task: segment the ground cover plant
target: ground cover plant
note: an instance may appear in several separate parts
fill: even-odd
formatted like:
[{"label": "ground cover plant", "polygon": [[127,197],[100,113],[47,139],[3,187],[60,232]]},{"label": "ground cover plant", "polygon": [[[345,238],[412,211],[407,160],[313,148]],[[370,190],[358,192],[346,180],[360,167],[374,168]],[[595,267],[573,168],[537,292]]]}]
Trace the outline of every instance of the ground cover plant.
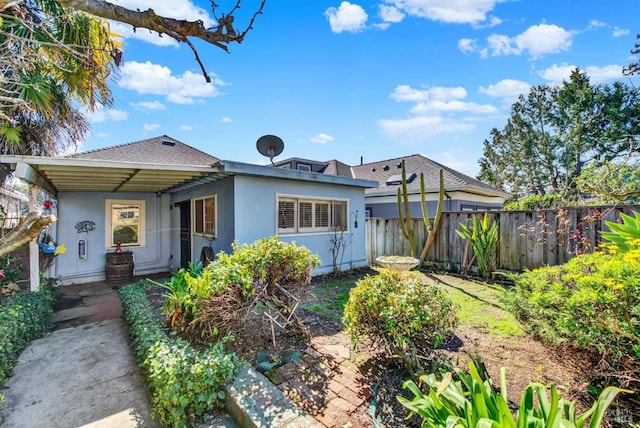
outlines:
[{"label": "ground cover plant", "polygon": [[164,426],[181,427],[192,426],[204,420],[223,405],[226,384],[232,381],[243,364],[236,354],[225,350],[224,345],[228,338],[223,339],[201,349],[197,349],[181,338],[169,335],[164,330],[147,296],[148,282],[141,282],[120,288],[118,292],[123,308],[123,315],[129,326],[132,346],[138,362],[147,380],[153,408],[152,416],[158,419]]},{"label": "ground cover plant", "polygon": [[[41,337],[52,329],[51,318],[56,298],[55,288],[43,285],[39,291],[10,296],[2,301],[0,305],[0,388],[10,375],[19,355],[32,340]],[[2,394],[0,394],[0,401],[2,401]]]}]

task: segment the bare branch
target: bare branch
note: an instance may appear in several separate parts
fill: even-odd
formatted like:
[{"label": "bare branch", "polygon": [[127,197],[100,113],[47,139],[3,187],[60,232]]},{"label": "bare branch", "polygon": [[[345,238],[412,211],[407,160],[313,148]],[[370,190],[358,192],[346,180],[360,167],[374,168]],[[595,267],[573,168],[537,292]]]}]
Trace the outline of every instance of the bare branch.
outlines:
[{"label": "bare branch", "polygon": [[[242,32],[230,31],[226,23],[233,23],[233,15],[230,14],[218,20],[220,25],[214,30],[205,28],[202,21],[191,21],[169,18],[157,15],[152,8],[145,11],[135,11],[101,0],[57,0],[57,2],[67,7],[82,11],[97,16],[129,24],[136,28],[145,28],[168,36],[182,42],[188,37],[195,37],[221,48],[226,51],[229,43],[241,43],[252,25],[257,15],[262,14],[266,0],[262,0],[259,8],[254,14],[247,28]],[[232,10],[233,12],[239,8],[240,0]],[[218,7],[214,2],[213,7]]]}]

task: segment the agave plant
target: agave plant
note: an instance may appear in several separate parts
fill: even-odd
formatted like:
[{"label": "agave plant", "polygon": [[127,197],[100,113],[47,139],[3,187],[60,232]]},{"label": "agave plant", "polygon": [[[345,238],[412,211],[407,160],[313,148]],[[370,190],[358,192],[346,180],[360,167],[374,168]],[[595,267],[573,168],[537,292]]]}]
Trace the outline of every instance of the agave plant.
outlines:
[{"label": "agave plant", "polygon": [[611,232],[601,232],[601,236],[608,242],[604,242],[604,246],[613,252],[626,253],[634,249],[640,248],[640,212],[634,212],[634,217],[621,213],[622,224],[608,221],[604,222],[609,228]]},{"label": "agave plant", "polygon": [[421,376],[420,381],[428,388],[426,394],[410,379],[402,385],[414,394],[413,400],[398,396],[399,403],[411,411],[408,417],[416,414],[422,417],[422,427],[481,428],[507,428],[554,427],[597,428],[601,426],[606,411],[619,392],[631,393],[631,391],[609,386],[603,391],[591,408],[580,415],[577,414],[575,403],[560,397],[554,385],[550,387],[550,398],[547,394],[547,386],[531,382],[524,392],[515,419],[508,405],[505,370],[500,368],[500,391],[497,392],[482,365],[476,366],[472,360],[469,364],[469,375],[458,369],[454,370],[460,380],[454,381],[451,372],[447,372],[439,381],[434,373]]},{"label": "agave plant", "polygon": [[480,275],[487,279],[489,278],[494,269],[497,252],[497,244],[499,239],[498,230],[498,222],[491,220],[488,213],[485,213],[482,222],[476,217],[474,217],[471,229],[463,223],[459,223],[460,229],[456,231],[457,235],[470,243],[474,253],[478,267],[478,271]]}]

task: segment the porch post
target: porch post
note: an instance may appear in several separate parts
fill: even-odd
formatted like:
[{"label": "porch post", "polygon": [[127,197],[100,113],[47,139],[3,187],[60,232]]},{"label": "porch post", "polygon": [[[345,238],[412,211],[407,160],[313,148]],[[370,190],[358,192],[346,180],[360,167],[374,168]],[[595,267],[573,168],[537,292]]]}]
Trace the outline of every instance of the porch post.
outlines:
[{"label": "porch post", "polygon": [[[30,291],[38,291],[39,287],[40,277],[39,273],[40,269],[39,258],[39,254],[38,235],[29,243],[29,256],[30,264],[29,268],[30,276]],[[40,211],[37,202],[37,188],[34,184],[29,184],[29,212]]]}]

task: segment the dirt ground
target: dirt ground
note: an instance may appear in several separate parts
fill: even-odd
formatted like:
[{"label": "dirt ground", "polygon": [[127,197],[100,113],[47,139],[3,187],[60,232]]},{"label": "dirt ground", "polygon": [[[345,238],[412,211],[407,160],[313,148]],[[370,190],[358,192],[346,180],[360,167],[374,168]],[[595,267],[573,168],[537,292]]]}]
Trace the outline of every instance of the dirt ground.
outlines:
[{"label": "dirt ground", "polygon": [[[499,384],[499,371],[501,367],[506,367],[507,389],[512,408],[516,408],[523,390],[531,381],[556,385],[561,396],[577,402],[579,408],[586,409],[591,398],[586,392],[593,377],[594,365],[590,359],[570,348],[559,349],[547,347],[540,342],[527,336],[507,336],[496,338],[481,326],[463,327],[435,353],[442,367],[456,366],[466,370],[470,358],[480,357],[497,388]],[[325,341],[348,344],[349,338],[342,332],[343,328],[340,319],[342,315],[342,305],[356,280],[367,274],[375,274],[375,271],[364,269],[344,274],[340,277],[324,276],[314,278],[310,287],[309,292],[296,312],[310,331],[311,336]],[[376,414],[384,427],[419,426],[420,419],[416,417],[408,421],[404,419],[408,413],[397,401],[398,394],[413,399],[410,393],[402,388],[403,381],[409,378],[408,372],[391,359],[362,346],[351,352],[351,358],[361,374],[372,387],[376,384],[377,396]],[[266,351],[270,360],[294,352],[304,352],[311,344],[310,338],[297,332],[276,331],[276,346],[272,342],[273,338],[269,328],[253,323],[237,335],[229,347],[254,366],[259,352]],[[621,425],[608,422],[609,426],[636,426],[624,422],[635,421],[636,416],[623,410]],[[364,426],[374,426],[371,417],[362,410],[359,415],[355,415]],[[443,283],[451,282],[449,277],[436,275]],[[156,305],[161,304],[161,298],[155,297]],[[616,418],[610,410],[611,421]]]}]

